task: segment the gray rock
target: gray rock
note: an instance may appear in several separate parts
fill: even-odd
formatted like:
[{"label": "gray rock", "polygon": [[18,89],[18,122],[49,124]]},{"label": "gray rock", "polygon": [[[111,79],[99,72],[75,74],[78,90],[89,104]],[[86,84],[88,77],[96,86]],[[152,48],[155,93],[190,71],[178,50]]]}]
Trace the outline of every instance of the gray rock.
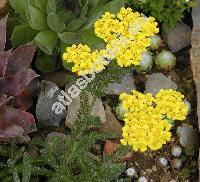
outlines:
[{"label": "gray rock", "polygon": [[166,158],[160,157],[162,158],[158,158],[160,159],[158,160],[160,165],[163,167],[167,167],[168,165],[168,160]]},{"label": "gray rock", "polygon": [[43,126],[59,126],[60,123],[62,119],[66,113],[66,109],[65,108],[61,114],[56,114],[54,110],[52,110],[52,106],[57,102],[59,102],[58,99],[58,95],[61,95],[61,91],[57,86],[57,85],[51,82],[43,80],[40,85],[40,90],[38,100],[36,107],[36,113],[37,119],[39,124]]},{"label": "gray rock", "polygon": [[[74,98],[68,107],[68,113],[66,118],[65,125],[66,126],[70,128],[73,126],[80,108],[80,94],[78,97]],[[104,107],[102,101],[100,99],[96,99],[95,104],[94,102],[93,108],[91,114],[100,118],[103,124],[104,123],[106,122],[106,119]],[[93,97],[91,93],[88,94],[89,104],[91,105],[93,101]],[[68,92],[68,90],[71,85],[72,84],[67,84],[65,90],[67,94]]]},{"label": "gray rock", "polygon": [[122,80],[120,84],[118,83],[111,83],[109,84],[107,89],[106,90],[106,94],[109,95],[119,95],[123,92],[128,93],[132,92],[130,91],[137,89],[135,88],[134,79],[133,77],[130,73],[126,75],[122,78]]},{"label": "gray rock", "polygon": [[155,95],[162,89],[170,89],[177,90],[177,84],[163,74],[161,73],[154,73],[150,75],[145,85],[146,91],[145,89],[145,93],[150,93],[154,95]]},{"label": "gray rock", "polygon": [[60,88],[65,87],[65,86],[67,83],[68,82],[67,77],[67,73],[63,71],[59,71],[57,72],[49,73],[44,76],[44,80],[50,81],[54,83]]},{"label": "gray rock", "polygon": [[179,126],[177,129],[177,133],[180,138],[180,144],[184,147],[198,147],[199,143],[199,134],[197,129],[195,129],[191,126]]},{"label": "gray rock", "polygon": [[106,115],[106,123],[103,124],[101,130],[102,128],[102,131],[110,134],[112,138],[118,138],[122,136],[122,126],[121,124],[116,117],[112,112],[112,108],[110,106],[106,105],[105,107]]},{"label": "gray rock", "polygon": [[182,150],[180,146],[173,146],[171,152],[172,156],[175,157],[180,157],[182,152]]},{"label": "gray rock", "polygon": [[164,33],[164,39],[167,43],[167,44],[172,52],[176,52],[179,51],[184,48],[188,46],[190,46],[191,42],[191,28],[187,25],[183,23],[178,23],[175,27],[170,29],[167,33]]},{"label": "gray rock", "polygon": [[66,135],[62,133],[56,132],[52,132],[47,135],[47,139],[48,141],[55,137],[57,137],[61,139],[65,139],[66,137]]}]

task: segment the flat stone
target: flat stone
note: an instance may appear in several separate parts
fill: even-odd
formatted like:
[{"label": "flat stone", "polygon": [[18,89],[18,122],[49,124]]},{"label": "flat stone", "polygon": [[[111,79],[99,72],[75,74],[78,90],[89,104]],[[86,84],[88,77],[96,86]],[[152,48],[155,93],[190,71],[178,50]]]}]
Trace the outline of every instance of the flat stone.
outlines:
[{"label": "flat stone", "polygon": [[[73,126],[76,120],[76,118],[80,108],[80,94],[78,97],[74,98],[68,107],[68,113],[66,118],[65,125],[66,126],[70,128]],[[102,123],[105,123],[106,121],[105,108],[104,110],[103,102],[99,99],[97,98],[93,106],[92,112],[91,113],[92,115],[100,118]],[[91,105],[93,101],[93,97],[91,93],[88,94],[89,104]],[[72,84],[67,84],[65,89],[66,93],[71,85]]]},{"label": "flat stone", "polygon": [[155,95],[162,89],[166,90],[169,89],[177,90],[177,84],[163,74],[161,73],[154,73],[150,75],[149,76],[149,77],[145,85],[146,91],[145,89],[145,93],[152,93],[150,94]]},{"label": "flat stone", "polygon": [[130,74],[132,73],[130,73],[126,75],[122,78],[121,83],[110,83],[107,88],[106,90],[106,94],[109,95],[119,95],[124,92],[126,93],[130,93],[131,91],[136,89],[135,86],[134,79],[132,75]]},{"label": "flat stone", "polygon": [[41,126],[48,126],[46,127],[55,126],[59,126],[60,123],[62,119],[65,115],[66,114],[66,110],[63,110],[62,114],[56,114],[52,108],[53,104],[57,103],[55,102],[59,102],[58,99],[58,95],[62,95],[61,92],[61,91],[57,86],[57,85],[51,82],[43,80],[40,85],[40,89],[39,93],[38,100],[36,107],[36,114],[38,122]]},{"label": "flat stone", "polygon": [[112,138],[118,138],[122,136],[122,126],[118,119],[116,117],[112,112],[112,108],[110,106],[106,105],[105,107],[106,117],[106,121],[102,126],[101,128],[103,132],[109,133]]},{"label": "flat stone", "polygon": [[191,126],[179,126],[177,129],[177,133],[180,139],[180,144],[184,147],[198,147],[199,143],[199,133],[197,129],[195,129]]},{"label": "flat stone", "polygon": [[173,28],[169,29],[169,31],[168,32],[163,34],[164,39],[167,43],[167,44],[172,52],[177,52],[184,48],[188,46],[190,46],[191,42],[191,28],[187,25],[183,23],[179,23]]}]

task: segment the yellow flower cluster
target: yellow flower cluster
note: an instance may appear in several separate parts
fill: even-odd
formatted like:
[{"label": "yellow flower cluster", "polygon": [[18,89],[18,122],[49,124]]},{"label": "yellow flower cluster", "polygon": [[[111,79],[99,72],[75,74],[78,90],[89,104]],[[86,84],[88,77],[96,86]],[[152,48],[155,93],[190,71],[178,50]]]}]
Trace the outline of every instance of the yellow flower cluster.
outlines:
[{"label": "yellow flower cluster", "polygon": [[[142,152],[146,151],[149,148],[153,150],[157,150],[161,148],[164,143],[165,145],[167,141],[170,141],[171,135],[170,130],[172,126],[167,120],[167,118],[173,118],[181,120],[184,119],[187,114],[187,107],[182,100],[184,96],[178,92],[170,90],[161,90],[154,98],[151,93],[146,95],[136,91],[132,91],[131,95],[124,93],[120,95],[120,99],[122,103],[122,107],[125,112],[124,118],[125,124],[122,130],[123,133],[121,141],[122,145],[128,145],[132,146],[133,150],[137,151],[139,150]],[[177,106],[179,110],[174,112]],[[168,101],[165,106],[166,101]]]},{"label": "yellow flower cluster", "polygon": [[150,46],[150,36],[151,36],[158,32],[157,24],[152,16],[149,18],[142,16],[138,13],[133,13],[130,8],[121,8],[120,12],[116,15],[106,12],[100,19],[96,21],[94,26],[96,35],[101,38],[106,42],[106,48],[102,50],[92,52],[88,46],[80,44],[78,46],[74,45],[66,49],[66,53],[63,54],[63,59],[68,63],[74,63],[74,66],[72,68],[72,72],[75,72],[79,75],[91,74],[94,72],[99,72],[105,68],[107,62],[103,60],[112,60],[116,59],[119,66],[123,67],[127,67],[131,65],[139,65],[141,58],[142,53]]},{"label": "yellow flower cluster", "polygon": [[72,72],[76,72],[78,75],[82,75],[91,74],[94,72],[97,72],[103,70],[105,67],[105,62],[99,60],[99,51],[91,52],[91,49],[86,45],[79,44],[78,46],[74,45],[70,46],[72,47],[67,47],[66,51],[67,52],[63,54],[63,60],[64,60],[68,63],[74,63],[74,65],[72,68]]},{"label": "yellow flower cluster", "polygon": [[108,56],[103,56],[106,58],[110,58],[110,52],[114,52],[116,54],[112,58],[116,58],[117,63],[122,67],[126,67],[132,65],[139,65],[141,58],[141,54],[146,51],[146,50],[150,45],[150,37],[157,33],[158,33],[157,23],[153,17],[148,18],[140,15],[138,12],[133,13],[131,8],[121,8],[120,12],[116,15],[112,14],[108,12],[103,15],[101,19],[97,20],[94,25],[96,35],[101,38],[107,43],[106,50]]},{"label": "yellow flower cluster", "polygon": [[155,100],[156,105],[156,109],[160,114],[168,116],[166,117],[173,120],[185,120],[188,112],[188,107],[183,101],[184,97],[181,93],[170,89],[171,90],[160,90],[160,91],[156,96],[156,102]]}]

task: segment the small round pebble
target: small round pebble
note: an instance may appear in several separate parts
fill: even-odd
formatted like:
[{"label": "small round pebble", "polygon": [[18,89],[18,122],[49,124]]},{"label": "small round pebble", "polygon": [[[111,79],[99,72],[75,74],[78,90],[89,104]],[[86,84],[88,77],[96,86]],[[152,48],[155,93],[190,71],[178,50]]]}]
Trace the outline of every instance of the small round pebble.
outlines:
[{"label": "small round pebble", "polygon": [[162,157],[163,158],[159,158],[159,162],[161,166],[165,167],[169,164],[168,163],[167,159],[166,159]]},{"label": "small round pebble", "polygon": [[145,176],[141,176],[140,178],[139,176],[138,182],[148,182],[148,180]]},{"label": "small round pebble", "polygon": [[182,150],[180,146],[174,146],[171,151],[172,156],[176,157],[180,157],[182,152]]},{"label": "small round pebble", "polygon": [[135,168],[128,168],[126,171],[127,176],[130,176],[131,177],[136,175],[136,171]]},{"label": "small round pebble", "polygon": [[182,161],[179,159],[173,159],[171,162],[172,167],[176,169],[180,169],[182,166]]}]

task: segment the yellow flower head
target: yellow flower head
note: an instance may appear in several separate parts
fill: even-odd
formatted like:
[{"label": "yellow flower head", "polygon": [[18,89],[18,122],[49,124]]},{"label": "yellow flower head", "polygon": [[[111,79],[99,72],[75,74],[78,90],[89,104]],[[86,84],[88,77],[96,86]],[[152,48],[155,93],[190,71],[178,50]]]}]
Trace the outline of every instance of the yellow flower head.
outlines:
[{"label": "yellow flower head", "polygon": [[124,118],[125,124],[122,130],[123,134],[122,133],[123,138],[121,140],[122,145],[128,145],[132,146],[133,150],[137,151],[139,150],[142,152],[146,151],[149,148],[153,150],[157,150],[161,148],[164,143],[165,145],[167,141],[170,141],[171,135],[170,130],[172,126],[166,119],[171,119],[182,120],[186,118],[187,112],[187,107],[183,100],[184,96],[180,93],[176,91],[170,90],[162,90],[153,98],[152,94],[143,94],[136,91],[132,91],[132,94],[128,94],[124,93],[120,95],[119,99],[121,100],[123,110],[125,111]]},{"label": "yellow flower head", "polygon": [[75,72],[79,75],[91,74],[95,71],[96,72],[102,71],[105,67],[107,63],[105,60],[113,60],[115,59],[120,67],[127,67],[133,65],[139,65],[141,58],[142,53],[145,52],[150,45],[150,37],[158,32],[157,24],[152,17],[148,18],[143,15],[141,15],[137,12],[134,13],[130,8],[122,8],[117,15],[112,14],[107,12],[99,19],[95,22],[94,26],[96,35],[104,40],[106,44],[106,48],[102,50],[92,52],[88,46],[80,44],[71,46],[66,49],[66,53],[63,54],[63,59],[68,63],[74,63],[74,66],[72,68],[72,72]]},{"label": "yellow flower head", "polygon": [[[107,43],[106,50],[112,54],[112,59],[116,58],[118,65],[122,67],[126,67],[132,65],[139,65],[141,58],[141,54],[146,51],[146,50],[150,45],[150,37],[157,33],[158,33],[157,23],[153,17],[148,18],[143,15],[141,15],[137,12],[132,12],[132,9],[128,8],[121,8],[120,12],[116,16],[108,12],[95,22],[94,26],[96,35],[101,38]],[[107,54],[109,55],[104,57],[109,59],[111,54]]]},{"label": "yellow flower head", "polygon": [[70,46],[72,47],[67,47],[66,51],[67,52],[63,54],[63,60],[64,60],[68,63],[74,63],[74,65],[72,68],[72,72],[75,72],[79,75],[93,74],[91,73],[96,72],[103,70],[105,67],[105,62],[101,61],[99,57],[99,52],[97,51],[91,52],[91,49],[86,45],[79,44],[78,46],[74,45]]}]

